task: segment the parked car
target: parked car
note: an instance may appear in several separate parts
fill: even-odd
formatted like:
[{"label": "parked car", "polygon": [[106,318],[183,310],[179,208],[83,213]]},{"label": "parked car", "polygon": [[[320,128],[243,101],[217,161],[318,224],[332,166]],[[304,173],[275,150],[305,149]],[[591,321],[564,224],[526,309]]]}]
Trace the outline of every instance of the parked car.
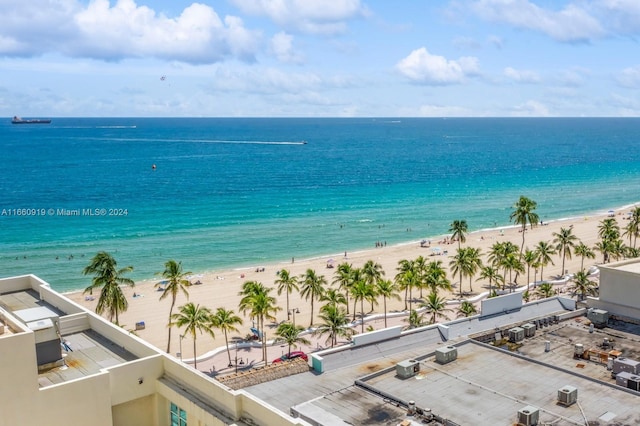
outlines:
[{"label": "parked car", "polygon": [[302,351],[293,351],[288,354],[285,354],[278,358],[277,358],[271,362],[276,363],[277,363],[297,358],[301,358],[305,360],[306,361],[308,360],[308,356]]}]

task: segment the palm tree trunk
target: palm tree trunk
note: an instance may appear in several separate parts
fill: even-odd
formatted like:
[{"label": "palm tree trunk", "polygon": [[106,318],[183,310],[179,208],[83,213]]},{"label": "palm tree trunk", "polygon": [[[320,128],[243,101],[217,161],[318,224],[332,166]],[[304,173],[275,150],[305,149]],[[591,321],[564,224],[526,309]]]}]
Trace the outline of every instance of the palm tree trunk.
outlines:
[{"label": "palm tree trunk", "polygon": [[387,328],[387,312],[386,301],[386,297],[383,297],[384,313],[384,320],[385,328]]},{"label": "palm tree trunk", "polygon": [[[229,362],[229,366],[231,363],[231,359],[229,346],[228,341],[227,331],[225,328],[224,332],[225,336],[225,342],[227,350]],[[237,343],[235,344],[237,345]],[[236,347],[237,350],[237,346]]]},{"label": "palm tree trunk", "polygon": [[364,333],[364,316],[365,318],[364,311],[364,298],[361,298],[361,333]]},{"label": "palm tree trunk", "polygon": [[194,369],[197,369],[197,362],[196,345],[196,336],[194,331],[193,338],[193,345],[194,363]]},{"label": "palm tree trunk", "polygon": [[407,308],[407,302],[408,298],[407,297],[409,289],[409,286],[406,286],[405,289],[405,304],[404,309],[406,312]]},{"label": "palm tree trunk", "polygon": [[357,310],[356,307],[357,302],[357,298],[354,297],[354,301],[353,316],[353,321],[357,320],[356,319]]},{"label": "palm tree trunk", "polygon": [[166,353],[170,353],[171,331],[172,328],[170,324],[171,323],[172,311],[174,307],[175,301],[175,297],[172,298],[172,303],[170,309],[169,315],[168,330],[168,339]]}]

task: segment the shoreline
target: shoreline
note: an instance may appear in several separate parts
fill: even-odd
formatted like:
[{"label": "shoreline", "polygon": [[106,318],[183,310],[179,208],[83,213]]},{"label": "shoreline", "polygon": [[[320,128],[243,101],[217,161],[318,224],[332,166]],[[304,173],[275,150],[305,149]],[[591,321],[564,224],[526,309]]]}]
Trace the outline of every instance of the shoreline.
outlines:
[{"label": "shoreline", "polygon": [[[219,275],[226,272],[246,272],[254,270],[258,268],[281,265],[285,266],[292,264],[287,260],[283,259],[281,260],[267,261],[255,265],[251,265],[232,267],[224,267],[217,269],[209,269],[201,271],[193,271],[191,277],[196,278],[215,274]],[[596,211],[575,216],[546,220],[544,224],[554,224],[562,222],[588,219],[591,217],[601,217],[608,216],[610,210],[615,211],[615,216],[621,215],[623,211],[634,207],[640,205],[640,201],[601,211]],[[382,248],[401,248],[418,244],[423,240],[434,241],[439,241],[450,235],[446,234],[441,234],[436,236],[428,236],[419,240],[412,240],[391,244]],[[467,234],[467,238],[477,234],[505,231],[520,228],[520,225],[511,224],[507,225],[480,229],[472,231]],[[301,263],[307,263],[330,258],[339,259],[343,257],[344,252],[338,252],[333,254],[320,254],[294,260]],[[138,284],[145,285],[150,283],[154,284],[163,279],[159,276],[156,278],[150,277],[136,280],[136,287]],[[354,255],[360,255],[371,252],[376,252],[380,247],[366,248],[348,252]],[[63,292],[62,294],[68,295],[82,293],[85,289],[76,289]]]},{"label": "shoreline", "polygon": [[[454,243],[436,243],[449,235],[444,235],[439,239],[432,239],[431,247],[421,247],[419,241],[349,252],[346,259],[340,254],[316,256],[306,259],[295,259],[294,264],[283,261],[267,263],[252,267],[227,269],[192,275],[192,281],[199,280],[202,284],[189,286],[189,298],[179,293],[173,313],[177,312],[178,307],[188,302],[202,305],[214,310],[220,307],[232,310],[244,320],[237,333],[230,333],[229,339],[248,336],[252,325],[251,318],[238,310],[240,297],[238,293],[245,281],[258,281],[273,289],[271,293],[280,309],[275,315],[275,320],[267,326],[267,338],[273,338],[276,324],[288,319],[285,294],[277,295],[275,280],[280,269],[288,269],[292,276],[300,276],[310,268],[326,278],[328,288],[334,279],[335,268],[327,268],[327,260],[332,257],[336,264],[346,261],[356,267],[360,267],[369,259],[381,265],[387,279],[394,280],[399,260],[416,258],[421,255],[429,262],[434,260],[442,262],[453,288],[451,292],[442,292],[441,297],[450,300],[459,300],[460,284],[465,298],[473,298],[485,291],[487,283],[483,280],[463,278],[462,283],[450,272],[449,263],[458,246]],[[167,327],[171,297],[159,300],[160,292],[154,287],[162,278],[137,281],[135,287],[123,289],[129,305],[128,310],[120,314],[120,323],[126,329],[133,331],[135,323],[145,322],[145,329],[134,331],[142,338],[160,349],[166,349]],[[600,221],[610,215],[606,213],[597,215],[593,214],[559,220],[544,222],[544,226],[528,227],[525,236],[525,247],[532,247],[540,241],[553,241],[552,233],[571,225],[575,236],[591,248],[598,241],[597,228]],[[510,225],[489,230],[469,232],[462,246],[479,248],[484,262],[491,246],[496,242],[511,241],[519,247],[522,241],[520,226]],[[317,323],[317,314],[322,303],[315,301],[312,319],[310,301],[304,299],[297,291],[289,295],[289,310],[296,310],[295,320],[297,324],[306,327]],[[220,332],[216,331],[216,338],[201,334],[197,335],[197,354],[201,355],[225,344]],[[64,293],[67,297],[93,311],[97,302],[97,296],[90,300],[80,290]],[[560,258],[557,254],[552,257],[553,263],[544,267],[545,279],[563,275]],[[171,352],[176,352],[178,345],[193,345],[192,337],[177,338],[183,331],[174,330]],[[387,313],[404,311],[404,300],[387,300]],[[580,268],[581,258],[574,255],[571,259],[566,258],[565,269],[573,273]],[[623,228],[629,206],[613,210],[619,224]],[[596,253],[596,259],[585,259],[584,268],[602,263],[602,254]],[[539,280],[538,273],[530,270],[529,282]],[[382,301],[370,312],[383,313]],[[349,320],[353,315],[353,300],[349,297]],[[519,284],[523,284],[528,278],[526,272],[521,277]],[[452,310],[448,317],[456,317]],[[370,311],[371,306],[365,306],[365,311]],[[431,250],[439,245],[440,251]],[[188,258],[184,269],[188,269]],[[134,292],[139,296],[132,297]]]}]

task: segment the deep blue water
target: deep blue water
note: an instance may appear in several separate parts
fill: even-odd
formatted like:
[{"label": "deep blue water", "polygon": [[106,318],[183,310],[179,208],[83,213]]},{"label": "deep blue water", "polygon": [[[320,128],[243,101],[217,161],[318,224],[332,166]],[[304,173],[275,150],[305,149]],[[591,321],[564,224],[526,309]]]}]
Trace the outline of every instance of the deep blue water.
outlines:
[{"label": "deep blue water", "polygon": [[[34,272],[60,291],[84,288],[90,281],[80,273],[97,250],[111,251],[122,266],[134,265],[133,279],[151,278],[171,258],[182,261],[186,269],[199,272],[336,253],[374,247],[376,240],[396,244],[444,234],[453,219],[466,219],[471,229],[508,225],[511,206],[521,194],[538,201],[538,213],[545,220],[574,216],[634,203],[640,199],[640,118],[558,119],[481,118],[477,119],[234,119],[57,118],[49,125],[11,125],[9,118],[0,124],[0,277]],[[79,216],[62,215],[63,209],[79,210]],[[27,208],[32,216],[17,215]]]}]

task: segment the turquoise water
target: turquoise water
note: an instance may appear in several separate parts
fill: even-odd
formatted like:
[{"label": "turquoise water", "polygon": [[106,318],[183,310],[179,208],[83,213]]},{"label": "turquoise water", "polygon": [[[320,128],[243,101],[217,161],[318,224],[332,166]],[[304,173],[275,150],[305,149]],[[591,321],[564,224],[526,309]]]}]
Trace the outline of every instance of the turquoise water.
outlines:
[{"label": "turquoise water", "polygon": [[548,220],[581,215],[633,203],[640,199],[640,153],[637,149],[640,119],[498,119],[231,119],[57,118],[49,125],[11,125],[8,119],[0,124],[0,277],[35,272],[60,292],[87,287],[90,279],[80,274],[91,256],[102,249],[113,253],[121,266],[134,265],[133,279],[151,279],[169,258],[182,261],[186,269],[197,272],[257,265],[375,247],[375,241],[399,244],[445,233],[452,219],[465,219],[472,230],[509,225],[510,206],[523,194],[537,201],[540,218]]}]

